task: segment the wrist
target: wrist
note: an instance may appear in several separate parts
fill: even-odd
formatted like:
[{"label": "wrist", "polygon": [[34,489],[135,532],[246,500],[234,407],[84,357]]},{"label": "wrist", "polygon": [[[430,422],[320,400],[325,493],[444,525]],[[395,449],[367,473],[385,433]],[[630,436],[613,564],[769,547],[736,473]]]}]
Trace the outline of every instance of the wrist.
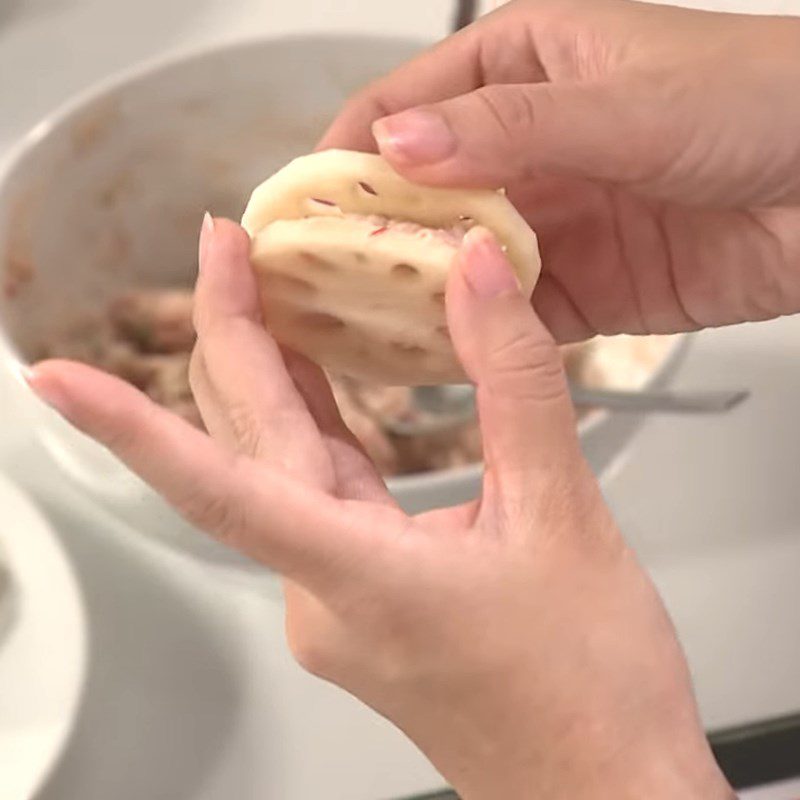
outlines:
[{"label": "wrist", "polygon": [[[671,711],[660,714],[654,707],[649,726],[621,728],[607,712],[593,719],[590,715],[553,719],[544,707],[520,713],[525,703],[522,695],[513,706],[496,705],[490,713],[464,714],[457,725],[451,718],[444,729],[419,744],[463,800],[495,800],[499,797],[515,800],[641,800],[735,800],[735,794],[716,763],[693,706],[676,702]],[[544,740],[542,730],[557,732]],[[436,726],[426,725],[429,734]]]},{"label": "wrist", "polygon": [[545,773],[531,765],[518,765],[514,768],[504,764],[484,764],[479,774],[466,775],[451,782],[462,800],[495,800],[498,796],[511,800],[618,800],[639,800],[645,796],[650,800],[736,800],[736,794],[719,769],[711,754],[698,753],[694,760],[676,763],[669,759],[650,759],[644,762],[626,758],[619,769],[608,770],[595,766],[585,770],[566,758],[557,774]]}]

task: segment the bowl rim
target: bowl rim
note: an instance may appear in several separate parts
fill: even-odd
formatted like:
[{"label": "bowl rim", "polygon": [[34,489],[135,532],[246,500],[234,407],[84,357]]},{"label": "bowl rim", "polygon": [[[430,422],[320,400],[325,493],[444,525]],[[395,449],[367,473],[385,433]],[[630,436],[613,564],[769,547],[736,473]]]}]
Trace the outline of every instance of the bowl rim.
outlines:
[{"label": "bowl rim", "polygon": [[[420,50],[434,40],[421,37],[349,32],[337,33],[312,32],[314,33],[259,34],[178,48],[120,69],[74,92],[19,136],[0,156],[0,200],[17,169],[44,141],[88,109],[112,95],[172,69],[180,68],[204,59],[272,45],[312,44],[316,42],[335,42],[354,45],[365,42],[403,45]],[[479,462],[456,467],[405,474],[385,478],[389,491],[401,493],[413,490],[423,483],[428,490],[475,479],[483,472],[484,464]],[[691,334],[678,333],[656,369],[648,377],[642,388],[650,387],[660,379],[680,357],[691,339]],[[28,363],[8,334],[4,326],[0,323],[0,346],[11,359],[16,369],[24,369]],[[604,423],[612,414],[607,410],[593,410],[577,422],[578,435],[582,437]]]},{"label": "bowl rim", "polygon": [[421,49],[434,41],[416,37],[348,32],[328,34],[318,31],[314,33],[291,33],[272,35],[258,34],[177,48],[119,69],[71,93],[26,130],[13,139],[0,155],[0,189],[6,184],[21,160],[36,146],[86,108],[113,93],[170,69],[178,68],[203,59],[280,43],[285,45],[335,41],[356,43],[361,42],[404,44]]},{"label": "bowl rim", "polygon": [[[422,482],[430,490],[479,477],[484,472],[484,464],[482,460],[469,464],[445,469],[411,473],[389,477],[385,480],[390,491],[412,491]],[[692,339],[692,333],[667,334],[672,340],[662,357],[657,367],[648,376],[640,390],[651,388],[672,371],[673,367],[677,365],[684,355]],[[595,430],[613,416],[613,412],[606,409],[593,409],[577,421],[577,437],[582,438]]]}]

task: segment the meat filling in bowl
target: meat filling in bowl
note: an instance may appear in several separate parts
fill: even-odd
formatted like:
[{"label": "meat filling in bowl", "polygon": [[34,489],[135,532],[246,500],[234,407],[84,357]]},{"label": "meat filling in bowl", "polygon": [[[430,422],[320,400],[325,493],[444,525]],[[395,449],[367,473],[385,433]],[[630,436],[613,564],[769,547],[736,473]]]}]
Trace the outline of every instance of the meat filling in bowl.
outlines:
[{"label": "meat filling in bowl", "polygon": [[[71,358],[89,363],[129,381],[155,400],[202,430],[203,423],[189,387],[188,366],[195,335],[192,323],[192,292],[180,289],[131,291],[116,298],[101,316],[83,322],[42,345],[36,358]],[[389,476],[445,469],[481,461],[480,432],[476,420],[446,432],[407,437],[391,434],[386,424],[393,419],[408,419],[415,415],[411,388],[378,386],[330,374],[333,391],[344,420],[384,475]],[[666,337],[614,337],[561,347],[567,373],[574,382],[592,386],[637,388],[643,385],[664,356]],[[414,226],[409,232],[462,239],[465,230],[439,231]],[[393,227],[414,225],[410,223],[393,223]]]}]

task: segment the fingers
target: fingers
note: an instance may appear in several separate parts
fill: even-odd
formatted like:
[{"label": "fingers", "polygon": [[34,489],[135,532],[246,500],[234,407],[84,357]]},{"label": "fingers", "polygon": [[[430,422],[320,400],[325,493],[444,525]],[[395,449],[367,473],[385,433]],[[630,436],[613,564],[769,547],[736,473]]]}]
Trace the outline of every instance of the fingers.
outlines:
[{"label": "fingers", "polygon": [[201,346],[195,344],[189,363],[189,380],[193,397],[200,413],[201,418],[207,431],[214,439],[232,452],[238,453],[242,451],[242,445],[228,419],[225,408],[208,375]]},{"label": "fingers", "polygon": [[[536,19],[524,20],[521,4],[512,4],[483,17],[477,22],[449,37],[371,85],[351,99],[320,141],[317,149],[337,148],[372,151],[376,149],[370,125],[377,119],[416,106],[458,96],[478,88],[483,82],[516,83],[544,80],[546,76],[535,52],[531,52],[529,27],[544,18],[544,12]],[[509,24],[509,17],[519,17],[519,24]]]},{"label": "fingers", "polygon": [[[625,61],[623,43],[630,39],[634,10],[627,8],[627,18],[612,4],[537,1],[507,4],[370,85],[348,103],[318,145],[318,149],[339,148],[374,151],[376,140],[380,151],[408,179],[432,185],[494,187],[505,186],[542,170],[600,179],[618,180],[632,172],[638,176],[637,155],[650,157],[641,167],[644,173],[658,155],[659,137],[649,136],[644,142],[637,123],[647,124],[651,111],[661,112],[669,97],[651,97],[653,81],[642,84],[634,94],[624,84],[626,78],[611,78]],[[641,141],[641,153],[630,152]],[[643,103],[647,113],[636,112]]]},{"label": "fingers", "polygon": [[384,78],[376,81],[350,100],[322,138],[317,149],[337,148],[367,151],[375,151],[375,142],[371,132],[371,124],[376,119],[409,107],[454,96],[475,88],[477,50],[478,40],[473,30],[465,29],[403,65]]},{"label": "fingers", "polygon": [[349,498],[390,501],[385,484],[364,451],[342,421],[326,377],[320,369],[301,357],[283,352],[262,325],[256,279],[249,262],[249,239],[241,228],[223,219],[204,224],[200,250],[202,264],[196,292],[195,314],[198,339],[190,371],[193,391],[209,431],[238,451],[284,469],[308,483]]},{"label": "fingers", "polygon": [[537,478],[560,468],[571,469],[580,457],[574,414],[559,349],[532,309],[528,299],[520,292],[516,277],[504,254],[490,233],[477,227],[467,235],[448,286],[447,301],[448,321],[455,346],[465,368],[476,386],[486,462],[502,491],[524,497],[532,494]]},{"label": "fingers", "polygon": [[225,452],[207,436],[155,404],[126,382],[80,364],[56,361],[38,364],[29,377],[29,384],[37,394],[77,428],[107,447],[191,522],[283,574],[307,583],[328,578],[332,570],[342,570],[362,553],[361,528],[344,512],[341,504],[321,492],[308,488],[268,469]]},{"label": "fingers", "polygon": [[204,223],[201,245],[201,264],[195,297],[195,321],[198,337],[191,373],[192,387],[209,430],[233,441],[238,451],[273,465],[279,465],[292,473],[323,488],[332,489],[333,476],[324,456],[320,434],[313,419],[287,371],[279,347],[262,325],[256,279],[249,262],[249,239],[243,230],[229,221],[220,219]]},{"label": "fingers", "polygon": [[382,477],[359,441],[347,427],[339,411],[329,382],[321,368],[304,357],[283,349],[283,355],[288,371],[305,402],[325,442],[327,450],[333,462],[338,484],[349,498],[367,500],[397,505],[388,491]]},{"label": "fingers", "polygon": [[426,105],[378,120],[373,129],[382,155],[409,179],[426,184],[477,187],[502,187],[543,172],[624,183],[635,182],[654,175],[668,164],[678,143],[666,135],[668,126],[662,114],[655,116],[663,130],[657,136],[648,130],[648,119],[641,106],[652,107],[652,98],[640,97],[636,85],[624,86],[621,78],[589,83],[566,82],[484,86],[461,96]]}]

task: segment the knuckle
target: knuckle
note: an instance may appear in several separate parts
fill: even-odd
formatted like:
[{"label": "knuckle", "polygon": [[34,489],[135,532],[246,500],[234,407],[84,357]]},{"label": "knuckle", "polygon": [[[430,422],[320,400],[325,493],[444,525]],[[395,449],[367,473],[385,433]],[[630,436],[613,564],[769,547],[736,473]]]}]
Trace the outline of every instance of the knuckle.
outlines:
[{"label": "knuckle", "polygon": [[346,102],[338,119],[345,121],[353,121],[370,120],[389,115],[394,112],[389,104],[383,99],[383,88],[386,78],[382,78],[353,93]]},{"label": "knuckle", "polygon": [[98,426],[97,437],[112,453],[128,456],[135,454],[140,448],[141,444],[145,438],[145,432],[148,428],[149,418],[155,407],[148,398],[143,409],[132,415],[123,417],[116,416],[103,422]]},{"label": "knuckle", "polygon": [[258,414],[250,405],[240,402],[233,401],[228,405],[227,412],[228,419],[236,442],[238,451],[246,456],[257,457],[262,453],[264,438]]},{"label": "knuckle", "polygon": [[522,134],[529,132],[535,124],[538,116],[529,93],[521,86],[481,87],[474,94],[477,100],[489,117],[493,119],[496,124],[508,139],[516,139]]},{"label": "knuckle", "polygon": [[218,313],[209,316],[205,323],[202,338],[206,355],[209,360],[215,360],[225,357],[230,358],[230,352],[229,347],[231,342],[235,342],[244,332],[249,327],[245,318],[239,314]]},{"label": "knuckle", "polygon": [[370,84],[350,94],[343,105],[340,116],[351,116],[358,113],[366,107],[371,106],[374,89],[374,85]]},{"label": "knuckle", "polygon": [[138,440],[138,432],[135,426],[128,424],[120,424],[116,421],[102,426],[98,433],[98,437],[108,449],[115,453],[129,453],[136,448]]},{"label": "knuckle", "polygon": [[199,490],[184,498],[177,506],[180,513],[192,524],[212,534],[223,543],[235,546],[245,525],[244,518],[244,506],[236,502],[233,497],[204,490]]},{"label": "knuckle", "polygon": [[532,332],[523,332],[496,345],[490,356],[490,365],[493,391],[519,399],[524,398],[540,401],[559,399],[567,395],[567,384],[559,349],[552,340],[543,340]]}]

